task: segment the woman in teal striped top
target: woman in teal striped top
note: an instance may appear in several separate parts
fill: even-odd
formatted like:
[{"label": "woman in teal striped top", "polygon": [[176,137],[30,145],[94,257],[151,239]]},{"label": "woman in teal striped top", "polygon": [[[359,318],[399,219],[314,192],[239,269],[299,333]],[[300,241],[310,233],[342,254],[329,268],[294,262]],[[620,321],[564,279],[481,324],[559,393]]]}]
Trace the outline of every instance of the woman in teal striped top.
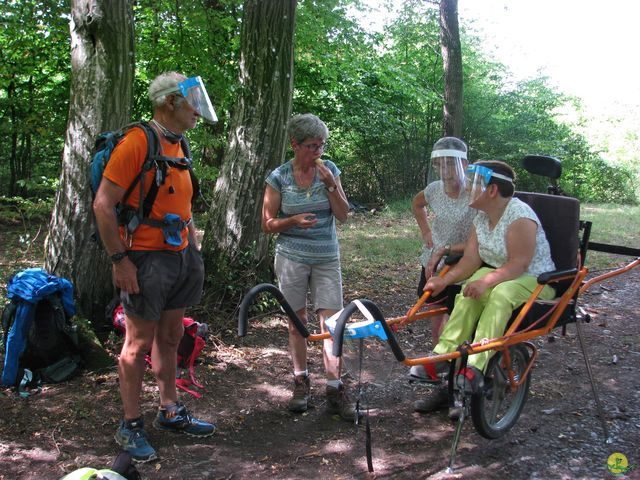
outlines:
[{"label": "woman in teal striped top", "polygon": [[[275,169],[266,180],[262,214],[262,230],[269,234],[277,233],[275,267],[279,288],[302,322],[307,323],[307,296],[309,292],[312,306],[319,320],[322,331],[325,331],[324,320],[343,308],[339,247],[336,230],[336,219],[342,222],[347,221],[348,202],[340,181],[340,171],[332,161],[322,158],[329,132],[324,122],[311,113],[292,117],[287,127],[294,158]],[[310,392],[310,382],[307,367],[307,343],[290,322],[289,327],[289,342],[294,370],[294,391],[288,406],[289,410],[300,413],[307,410]],[[355,412],[340,379],[341,360],[332,355],[332,340],[324,340],[323,357],[326,376],[326,389],[329,412],[348,420],[354,420]]]}]

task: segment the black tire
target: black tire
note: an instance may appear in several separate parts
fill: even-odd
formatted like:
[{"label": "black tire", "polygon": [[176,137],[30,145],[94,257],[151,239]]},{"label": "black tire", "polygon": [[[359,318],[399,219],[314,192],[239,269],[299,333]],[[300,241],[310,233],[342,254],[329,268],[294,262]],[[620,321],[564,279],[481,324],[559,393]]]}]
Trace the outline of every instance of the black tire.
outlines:
[{"label": "black tire", "polygon": [[[518,419],[526,401],[531,379],[531,371],[523,382],[515,391],[511,391],[507,370],[501,366],[503,356],[502,352],[497,352],[491,359],[488,365],[485,376],[485,387],[482,392],[473,395],[471,399],[471,415],[475,428],[480,435],[488,439],[496,439],[501,437],[513,427]],[[509,348],[511,360],[511,367],[517,379],[521,377],[527,366],[529,359],[528,349],[522,344],[518,344]]]}]

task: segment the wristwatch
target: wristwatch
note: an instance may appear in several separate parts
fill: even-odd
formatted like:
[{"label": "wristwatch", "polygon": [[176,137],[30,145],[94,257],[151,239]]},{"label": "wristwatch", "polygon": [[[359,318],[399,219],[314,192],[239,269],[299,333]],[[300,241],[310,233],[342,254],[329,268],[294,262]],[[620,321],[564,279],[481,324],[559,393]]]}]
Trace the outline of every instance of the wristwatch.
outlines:
[{"label": "wristwatch", "polygon": [[123,251],[121,252],[117,252],[110,256],[111,261],[114,263],[118,263],[125,258],[128,254],[128,252],[127,251]]},{"label": "wristwatch", "polygon": [[451,246],[450,244],[446,244],[444,247],[445,252],[444,253],[445,255],[449,255],[451,252]]},{"label": "wristwatch", "polygon": [[336,190],[336,186],[328,186],[330,187],[326,187],[326,188],[329,193],[333,193]]}]

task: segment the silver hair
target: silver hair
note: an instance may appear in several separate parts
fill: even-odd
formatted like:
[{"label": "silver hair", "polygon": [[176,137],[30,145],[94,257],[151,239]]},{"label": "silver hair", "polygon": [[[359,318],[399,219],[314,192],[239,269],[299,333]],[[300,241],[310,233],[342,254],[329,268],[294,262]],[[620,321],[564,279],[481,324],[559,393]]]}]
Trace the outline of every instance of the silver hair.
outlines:
[{"label": "silver hair", "polygon": [[[183,75],[176,72],[164,72],[156,77],[149,85],[148,94],[154,108],[159,107],[165,104],[169,94],[178,92],[178,84],[187,78]],[[177,97],[177,107],[181,104],[184,99]]]},{"label": "silver hair", "polygon": [[467,145],[461,140],[455,137],[443,137],[438,140],[435,143],[432,150],[454,150],[461,151],[467,153]]},{"label": "silver hair", "polygon": [[318,117],[312,114],[300,114],[292,117],[287,124],[287,131],[289,138],[294,140],[298,143],[301,143],[308,139],[317,138],[327,139],[329,135],[329,131],[325,123]]}]

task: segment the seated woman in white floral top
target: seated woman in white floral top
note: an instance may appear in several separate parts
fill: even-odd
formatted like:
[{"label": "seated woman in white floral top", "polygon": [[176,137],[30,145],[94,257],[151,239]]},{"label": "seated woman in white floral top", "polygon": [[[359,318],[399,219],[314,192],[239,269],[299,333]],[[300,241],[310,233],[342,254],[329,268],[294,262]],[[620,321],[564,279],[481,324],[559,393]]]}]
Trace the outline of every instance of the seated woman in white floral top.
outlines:
[{"label": "seated woman in white floral top", "polygon": [[[513,196],[515,189],[515,173],[508,164],[498,161],[479,161],[467,168],[467,186],[471,206],[479,211],[473,222],[471,233],[460,262],[442,277],[432,277],[425,286],[436,294],[447,286],[465,279],[461,293],[457,295],[453,311],[434,350],[435,355],[454,352],[459,345],[473,336],[473,342],[494,338],[502,335],[514,310],[525,303],[537,285],[536,277],[541,273],[555,269],[548,242],[538,217],[528,205]],[[468,366],[456,375],[456,385],[468,391],[476,391],[483,386],[483,373],[493,352],[488,351],[469,356]],[[546,300],[554,298],[555,290],[547,284],[538,298]],[[437,365],[439,371],[448,370],[448,361]]]}]

